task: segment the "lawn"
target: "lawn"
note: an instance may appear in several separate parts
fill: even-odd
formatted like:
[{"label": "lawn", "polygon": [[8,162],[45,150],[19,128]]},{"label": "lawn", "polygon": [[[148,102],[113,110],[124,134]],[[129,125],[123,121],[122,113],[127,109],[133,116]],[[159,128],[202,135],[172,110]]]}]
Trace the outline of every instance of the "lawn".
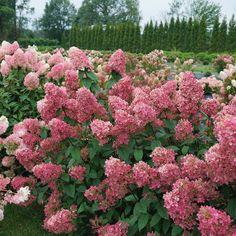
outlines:
[{"label": "lawn", "polygon": [[35,204],[34,205],[27,207],[21,207],[13,205],[8,205],[5,209],[5,218],[0,224],[0,236],[50,236],[54,235],[43,230],[42,226],[43,222],[43,211],[41,207]]}]

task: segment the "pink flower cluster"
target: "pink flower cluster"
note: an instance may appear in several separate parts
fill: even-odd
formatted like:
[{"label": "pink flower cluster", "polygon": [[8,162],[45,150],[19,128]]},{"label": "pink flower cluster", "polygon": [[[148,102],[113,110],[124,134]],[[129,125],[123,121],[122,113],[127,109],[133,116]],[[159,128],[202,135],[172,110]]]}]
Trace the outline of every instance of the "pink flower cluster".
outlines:
[{"label": "pink flower cluster", "polygon": [[184,179],[180,179],[176,181],[173,185],[172,191],[165,193],[164,197],[164,205],[172,219],[173,219],[175,223],[184,229],[192,229],[193,225],[196,224],[195,217],[194,219],[194,214],[198,212],[199,208],[199,204],[205,203],[206,201],[214,199],[217,197],[217,192],[214,187],[210,182],[205,182],[200,179],[192,181],[186,178]]},{"label": "pink flower cluster", "polygon": [[190,121],[188,120],[181,119],[178,123],[176,127],[175,128],[175,134],[176,140],[182,140],[182,141],[191,138],[189,139],[193,138],[193,127]]},{"label": "pink flower cluster", "polygon": [[62,166],[53,164],[51,163],[41,163],[43,164],[36,165],[33,169],[33,173],[36,177],[40,179],[43,184],[45,184],[49,182],[57,180],[60,176],[62,172]]},{"label": "pink flower cluster", "polygon": [[199,225],[198,227],[200,231],[202,236],[214,235],[215,236],[232,236],[234,235],[232,231],[231,226],[232,220],[231,220],[229,215],[228,215],[224,212],[217,210],[216,209],[209,206],[202,206],[199,211],[197,215],[198,217]]},{"label": "pink flower cluster", "polygon": [[81,182],[83,182],[85,176],[86,168],[82,166],[77,166],[70,168],[69,173],[69,174],[73,179],[78,180]]},{"label": "pink flower cluster", "polygon": [[111,130],[113,126],[112,125],[110,122],[105,122],[101,120],[96,119],[94,120],[93,120],[90,126],[93,134],[96,138],[102,145],[107,143],[108,141],[108,136],[111,135]]},{"label": "pink flower cluster", "polygon": [[76,230],[76,227],[73,221],[76,219],[77,215],[73,212],[69,210],[65,209],[62,209],[57,212],[49,218],[46,218],[44,222],[44,228],[48,230],[48,231],[56,234],[60,234],[65,233],[65,234],[70,233]]},{"label": "pink flower cluster", "polygon": [[97,232],[98,236],[126,236],[128,232],[128,225],[127,223],[125,224],[121,222],[118,222],[118,223],[111,225],[108,224],[99,228],[98,230],[97,228]]},{"label": "pink flower cluster", "polygon": [[29,90],[33,90],[38,88],[39,86],[39,78],[37,74],[32,72],[28,74],[27,74],[25,78],[24,79],[24,86],[28,88]]},{"label": "pink flower cluster", "polygon": [[116,202],[120,199],[121,199],[130,191],[128,187],[132,182],[133,181],[131,171],[131,166],[127,164],[126,164],[119,159],[117,159],[112,157],[108,160],[106,160],[105,167],[105,173],[107,177],[106,179],[101,182],[98,186],[92,186],[88,189],[86,190],[84,195],[88,200],[96,202],[99,202],[99,206],[101,210],[105,211],[106,210],[110,207],[116,204]]},{"label": "pink flower cluster", "polygon": [[121,49],[119,49],[111,56],[107,65],[107,71],[110,72],[114,71],[118,73],[122,76],[124,76],[126,73],[126,59],[124,53]]}]

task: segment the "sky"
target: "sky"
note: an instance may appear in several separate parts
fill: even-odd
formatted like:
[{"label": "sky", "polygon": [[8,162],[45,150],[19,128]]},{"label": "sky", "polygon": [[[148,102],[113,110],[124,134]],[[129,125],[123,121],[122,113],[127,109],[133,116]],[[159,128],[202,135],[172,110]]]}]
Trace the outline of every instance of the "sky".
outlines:
[{"label": "sky", "polygon": [[[171,2],[171,0],[140,0],[140,9],[142,17],[142,25],[143,25],[150,20],[159,20],[163,19],[163,17],[164,13],[168,10],[169,2]],[[222,6],[222,10],[223,16],[226,16],[229,20],[234,13],[236,16],[236,0],[212,0],[212,1],[220,3]],[[35,18],[39,18],[42,16],[43,12],[46,2],[49,2],[49,0],[31,0],[31,4],[35,9],[35,13],[33,17]],[[71,0],[71,1],[78,9],[81,5],[83,0]]]}]

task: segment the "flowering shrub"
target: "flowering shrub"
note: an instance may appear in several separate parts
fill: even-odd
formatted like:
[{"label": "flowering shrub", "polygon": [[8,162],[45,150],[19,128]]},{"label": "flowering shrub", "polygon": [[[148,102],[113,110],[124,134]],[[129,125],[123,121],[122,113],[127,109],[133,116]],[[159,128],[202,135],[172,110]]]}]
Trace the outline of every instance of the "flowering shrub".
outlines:
[{"label": "flowering shrub", "polygon": [[[51,79],[43,85],[45,95],[36,103],[40,117],[26,119],[14,126],[12,134],[5,138],[0,139],[0,146],[4,155],[2,173],[0,180],[2,215],[4,206],[7,202],[25,206],[36,200],[44,206],[45,219],[43,227],[49,231],[56,234],[73,232],[77,235],[115,235],[119,236],[130,235],[187,235],[192,233],[196,235],[234,235],[235,231],[234,221],[236,217],[235,213],[236,149],[236,97],[232,97],[222,105],[218,99],[204,99],[204,89],[191,72],[181,73],[175,80],[158,82],[150,85],[148,80],[137,83],[140,78],[132,76],[125,68],[126,60],[121,49],[114,53],[102,72],[109,75],[102,78],[94,74],[94,67],[83,51],[71,47],[66,58],[59,50],[49,57],[48,63],[51,67],[44,76]],[[7,123],[4,117],[0,123],[2,132],[6,130]],[[19,173],[19,166],[25,170]]]},{"label": "flowering shrub", "polygon": [[227,55],[218,55],[218,56],[214,61],[214,66],[219,73],[225,69],[228,64],[233,64],[234,62],[234,58],[232,56],[225,54]]}]

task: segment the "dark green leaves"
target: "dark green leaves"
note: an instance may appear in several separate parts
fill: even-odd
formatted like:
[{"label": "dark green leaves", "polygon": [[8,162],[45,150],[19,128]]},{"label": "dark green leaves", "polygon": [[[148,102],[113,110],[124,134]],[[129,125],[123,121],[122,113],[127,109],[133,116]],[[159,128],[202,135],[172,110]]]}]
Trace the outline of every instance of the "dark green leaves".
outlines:
[{"label": "dark green leaves", "polygon": [[230,199],[228,202],[227,209],[227,211],[231,217],[235,220],[236,220],[236,198],[232,198],[234,199]]},{"label": "dark green leaves", "polygon": [[137,161],[141,161],[143,157],[143,150],[139,149],[135,149],[134,154],[135,160]]},{"label": "dark green leaves", "polygon": [[68,185],[64,185],[63,187],[64,193],[70,197],[74,198],[75,194],[75,185],[74,184],[70,184]]}]

